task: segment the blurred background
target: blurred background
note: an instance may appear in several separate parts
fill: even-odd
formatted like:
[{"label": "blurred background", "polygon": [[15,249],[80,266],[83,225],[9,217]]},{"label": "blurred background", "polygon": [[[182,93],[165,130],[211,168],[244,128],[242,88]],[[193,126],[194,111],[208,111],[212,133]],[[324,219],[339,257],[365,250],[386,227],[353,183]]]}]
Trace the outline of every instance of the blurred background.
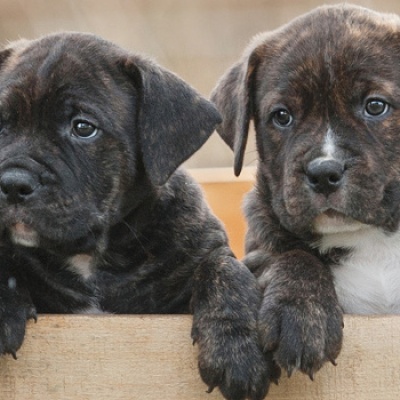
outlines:
[{"label": "blurred background", "polygon": [[[240,55],[252,36],[262,31],[274,29],[295,17],[319,5],[336,3],[341,1],[294,0],[74,0],[0,0],[0,44],[21,38],[34,38],[52,32],[66,30],[90,32],[100,35],[130,50],[149,55],[161,64],[179,75],[207,97],[220,76]],[[232,155],[230,150],[215,133],[207,144],[186,163],[189,168],[228,167],[232,166]],[[400,13],[400,0],[354,0],[352,3],[387,12]],[[249,144],[246,165],[252,164],[256,158],[253,145]]]}]

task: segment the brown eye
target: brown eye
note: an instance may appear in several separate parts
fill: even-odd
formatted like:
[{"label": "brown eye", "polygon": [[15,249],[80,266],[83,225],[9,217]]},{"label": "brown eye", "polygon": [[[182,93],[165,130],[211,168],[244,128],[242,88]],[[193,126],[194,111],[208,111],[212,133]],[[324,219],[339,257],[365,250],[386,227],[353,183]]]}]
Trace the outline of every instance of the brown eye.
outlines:
[{"label": "brown eye", "polygon": [[370,99],[366,104],[365,109],[366,113],[370,116],[380,116],[386,114],[389,109],[389,105],[385,101],[378,99]]},{"label": "brown eye", "polygon": [[84,120],[77,120],[73,122],[73,128],[72,126],[73,134],[75,137],[86,139],[91,138],[97,135],[98,130],[96,126],[89,122]]},{"label": "brown eye", "polygon": [[293,120],[293,118],[289,111],[285,109],[280,109],[276,111],[275,111],[273,115],[272,119],[275,125],[279,127],[288,127],[292,124]]}]

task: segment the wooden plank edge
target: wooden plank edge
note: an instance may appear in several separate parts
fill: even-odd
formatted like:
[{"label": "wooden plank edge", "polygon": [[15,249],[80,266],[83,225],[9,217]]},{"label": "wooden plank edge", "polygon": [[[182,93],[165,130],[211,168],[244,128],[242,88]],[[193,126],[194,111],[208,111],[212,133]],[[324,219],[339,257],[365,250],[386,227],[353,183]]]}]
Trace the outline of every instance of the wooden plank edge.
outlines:
[{"label": "wooden plank edge", "polygon": [[[7,356],[0,358],[0,398],[10,400],[70,400],[161,399],[166,400],[223,399],[217,390],[207,395],[205,386],[199,377],[197,369],[197,348],[193,347],[190,338],[191,316],[171,315],[164,316],[134,315],[101,315],[97,316],[79,315],[40,315],[37,323],[29,323],[25,341],[18,354],[18,361]],[[279,385],[271,387],[268,400],[398,400],[400,396],[400,316],[360,317],[346,315],[344,346],[336,367],[328,363],[316,376],[313,383],[305,375],[297,373],[290,379],[283,377]]]}]

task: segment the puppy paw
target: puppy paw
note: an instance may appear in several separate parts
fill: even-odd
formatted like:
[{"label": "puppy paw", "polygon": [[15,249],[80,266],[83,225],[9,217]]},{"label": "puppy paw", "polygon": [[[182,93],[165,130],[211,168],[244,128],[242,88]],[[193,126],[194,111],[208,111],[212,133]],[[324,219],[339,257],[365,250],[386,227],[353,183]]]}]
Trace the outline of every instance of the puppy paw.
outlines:
[{"label": "puppy paw", "polygon": [[20,293],[12,283],[9,287],[0,286],[0,354],[11,354],[16,360],[16,354],[23,342],[25,334],[26,322],[30,319],[36,319],[37,317],[35,308],[31,302],[27,301],[27,296]]},{"label": "puppy paw", "polygon": [[343,323],[342,312],[336,303],[324,304],[311,300],[285,301],[279,302],[266,296],[260,311],[259,324],[261,343],[266,353],[274,352],[274,359],[278,365],[286,370],[290,377],[295,370],[300,370],[312,379],[317,371],[322,367],[325,362],[329,361],[336,365],[335,361],[341,349]]},{"label": "puppy paw", "polygon": [[198,363],[201,377],[208,386],[210,391],[217,387],[227,400],[261,400],[266,396],[270,382],[277,382],[280,375],[280,369],[273,360],[271,353],[264,354],[259,343],[257,327],[257,316],[261,301],[261,291],[255,279],[246,266],[232,257],[227,257],[224,253],[220,258],[213,253],[209,263],[203,263],[196,273],[196,283],[192,299],[193,315],[192,337],[194,342],[198,344]]},{"label": "puppy paw", "polygon": [[272,357],[268,357],[263,354],[260,348],[255,335],[250,334],[241,327],[229,322],[219,322],[210,325],[211,329],[209,335],[201,335],[195,327],[192,331],[192,337],[199,346],[198,364],[201,377],[208,386],[210,393],[217,386],[225,398],[231,400],[240,400],[244,399],[261,400],[266,396],[270,380],[277,382],[281,370],[273,362]]}]

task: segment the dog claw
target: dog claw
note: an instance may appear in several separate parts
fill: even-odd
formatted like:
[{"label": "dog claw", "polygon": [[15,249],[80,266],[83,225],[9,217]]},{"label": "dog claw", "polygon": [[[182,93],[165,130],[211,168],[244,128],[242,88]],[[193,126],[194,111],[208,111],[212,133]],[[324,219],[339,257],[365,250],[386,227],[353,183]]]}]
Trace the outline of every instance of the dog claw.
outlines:
[{"label": "dog claw", "polygon": [[35,308],[33,306],[32,309],[31,307],[27,313],[27,319],[33,319],[35,323],[36,323],[38,319],[38,315]]},{"label": "dog claw", "polygon": [[332,365],[336,367],[337,365],[337,363],[335,359],[330,358],[329,361],[330,361]]},{"label": "dog claw", "polygon": [[10,351],[10,353],[14,360],[17,360],[17,357],[16,352],[12,351]]},{"label": "dog claw", "polygon": [[295,369],[295,368],[294,366],[290,366],[287,370],[288,379],[289,378],[292,376],[292,375]]},{"label": "dog claw", "polygon": [[279,380],[281,376],[281,368],[276,364],[274,364],[272,368],[273,368],[270,378],[271,382],[276,383],[274,384],[279,385]]},{"label": "dog claw", "polygon": [[311,381],[314,381],[314,376],[313,372],[309,372],[308,375]]},{"label": "dog claw", "polygon": [[215,387],[216,386],[210,386],[209,386],[207,391],[206,389],[206,393],[208,393],[208,394],[212,393]]}]

